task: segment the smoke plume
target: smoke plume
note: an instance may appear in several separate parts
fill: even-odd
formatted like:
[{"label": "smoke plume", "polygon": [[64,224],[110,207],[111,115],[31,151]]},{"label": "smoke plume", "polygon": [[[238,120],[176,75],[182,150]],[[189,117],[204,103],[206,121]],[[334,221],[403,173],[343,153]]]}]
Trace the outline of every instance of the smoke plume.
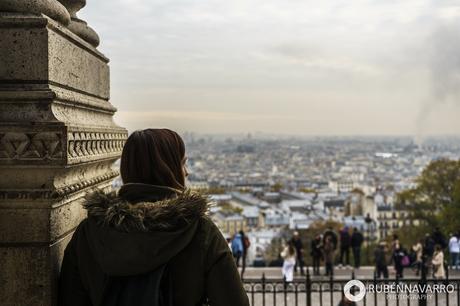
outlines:
[{"label": "smoke plume", "polygon": [[460,28],[455,24],[442,26],[436,29],[431,36],[429,42],[429,47],[426,51],[428,60],[431,82],[430,94],[422,104],[417,121],[417,130],[416,141],[419,145],[423,142],[423,138],[426,131],[424,128],[426,121],[432,112],[437,108],[449,103],[460,105]]}]

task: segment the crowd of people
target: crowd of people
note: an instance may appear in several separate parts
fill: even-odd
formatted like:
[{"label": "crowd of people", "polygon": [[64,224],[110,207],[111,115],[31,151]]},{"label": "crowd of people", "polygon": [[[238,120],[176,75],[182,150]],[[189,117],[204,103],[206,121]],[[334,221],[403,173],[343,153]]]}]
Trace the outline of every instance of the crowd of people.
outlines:
[{"label": "crowd of people", "polygon": [[[373,251],[373,260],[375,267],[375,274],[377,278],[389,278],[388,266],[393,264],[396,277],[403,278],[405,269],[412,269],[416,275],[420,275],[422,269],[434,278],[442,279],[446,277],[446,269],[445,264],[447,257],[446,251],[448,251],[449,264],[452,269],[460,269],[460,234],[452,234],[448,240],[445,237],[438,227],[434,231],[407,248],[400,241],[398,235],[393,235],[390,242],[384,241],[379,242]],[[314,275],[320,275],[320,267],[324,264],[324,276],[333,276],[335,264],[340,268],[345,266],[359,269],[361,265],[361,251],[365,239],[363,233],[356,228],[343,227],[338,233],[330,226],[322,233],[315,236],[309,244],[309,251]],[[299,270],[301,275],[305,275],[305,249],[299,232],[295,231],[292,236],[286,243],[279,254],[283,261],[282,270],[283,275],[287,281],[292,281],[295,273]],[[241,260],[241,275],[243,276],[246,266],[246,257],[250,242],[244,232],[240,231],[228,242],[238,267]]]},{"label": "crowd of people", "polygon": [[[446,266],[450,266],[450,268],[456,270],[460,268],[460,233],[455,234],[451,234],[448,241],[439,228],[436,228],[431,234],[427,233],[424,238],[419,240],[407,250],[400,242],[398,235],[393,235],[391,249],[387,248],[386,243],[381,242],[379,246],[375,251],[376,265],[377,276],[389,277],[385,259],[387,253],[392,252],[391,257],[393,262],[397,277],[402,278],[404,275],[404,268],[411,268],[415,270],[415,273],[418,277],[423,269],[431,276],[438,279],[444,279],[446,276]],[[449,264],[447,264],[445,252],[449,252]]]}]

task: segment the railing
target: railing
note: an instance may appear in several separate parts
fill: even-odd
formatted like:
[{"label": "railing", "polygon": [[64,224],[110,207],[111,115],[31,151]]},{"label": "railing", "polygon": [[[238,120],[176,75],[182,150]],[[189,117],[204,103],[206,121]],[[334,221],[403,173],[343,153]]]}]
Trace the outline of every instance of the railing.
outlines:
[{"label": "railing", "polygon": [[[252,306],[275,306],[279,305],[290,306],[337,306],[342,300],[344,296],[343,289],[346,283],[355,278],[354,272],[350,275],[350,279],[336,279],[332,277],[322,278],[312,278],[307,267],[307,272],[305,277],[301,279],[296,279],[292,282],[287,282],[282,279],[269,279],[265,277],[265,273],[260,279],[244,279],[244,286]],[[448,273],[446,279],[427,279],[423,272],[421,278],[387,279],[376,279],[378,278],[359,279],[368,289],[371,284],[375,288],[385,285],[419,285],[419,288],[427,288],[423,285],[441,285],[448,286],[452,289],[450,292],[440,293],[438,291],[431,293],[410,294],[398,293],[367,293],[361,302],[342,305],[387,306],[460,306],[460,278],[449,279]]]}]

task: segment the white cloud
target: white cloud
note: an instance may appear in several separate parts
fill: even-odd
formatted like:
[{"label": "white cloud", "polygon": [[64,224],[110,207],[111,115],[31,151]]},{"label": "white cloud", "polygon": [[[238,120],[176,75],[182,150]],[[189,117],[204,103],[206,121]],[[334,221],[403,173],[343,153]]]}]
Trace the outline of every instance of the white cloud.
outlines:
[{"label": "white cloud", "polygon": [[[299,0],[157,0],[153,1],[129,0],[97,1],[93,0],[78,14],[100,33],[102,43],[100,49],[111,58],[112,78],[112,101],[120,110],[119,119],[131,128],[137,123],[133,119],[140,110],[153,114],[160,112],[155,119],[165,123],[169,121],[182,129],[208,131],[232,129],[235,116],[242,118],[238,128],[250,130],[255,127],[270,130],[269,119],[282,121],[275,128],[295,133],[310,131],[330,134],[359,132],[358,126],[373,124],[368,118],[383,118],[368,130],[380,134],[410,134],[416,132],[416,115],[430,93],[430,49],[433,43],[432,33],[446,23],[458,26],[460,22],[460,6],[456,1],[404,0],[309,1]],[[298,124],[298,109],[306,111],[313,106],[315,125]],[[426,128],[426,133],[444,133],[449,130],[445,125],[436,125],[433,120]],[[185,117],[184,110],[193,111],[191,117]],[[225,120],[215,121],[216,116],[224,116]],[[191,124],[188,128],[180,119]],[[198,116],[203,116],[197,127]],[[442,116],[442,111],[432,116]]]}]

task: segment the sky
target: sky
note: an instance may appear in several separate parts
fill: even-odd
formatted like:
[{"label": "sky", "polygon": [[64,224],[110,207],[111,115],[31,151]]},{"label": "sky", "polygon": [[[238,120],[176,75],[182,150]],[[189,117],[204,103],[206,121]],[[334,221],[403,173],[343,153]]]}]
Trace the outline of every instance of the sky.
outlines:
[{"label": "sky", "polygon": [[111,103],[117,107],[116,122],[131,131],[149,127],[166,127],[182,132],[225,134],[256,132],[290,135],[408,135],[420,136],[460,134],[460,5],[459,1],[369,0],[338,1],[278,0],[120,0],[102,1],[90,0],[78,15],[97,31],[102,41],[98,49],[111,59]]}]

